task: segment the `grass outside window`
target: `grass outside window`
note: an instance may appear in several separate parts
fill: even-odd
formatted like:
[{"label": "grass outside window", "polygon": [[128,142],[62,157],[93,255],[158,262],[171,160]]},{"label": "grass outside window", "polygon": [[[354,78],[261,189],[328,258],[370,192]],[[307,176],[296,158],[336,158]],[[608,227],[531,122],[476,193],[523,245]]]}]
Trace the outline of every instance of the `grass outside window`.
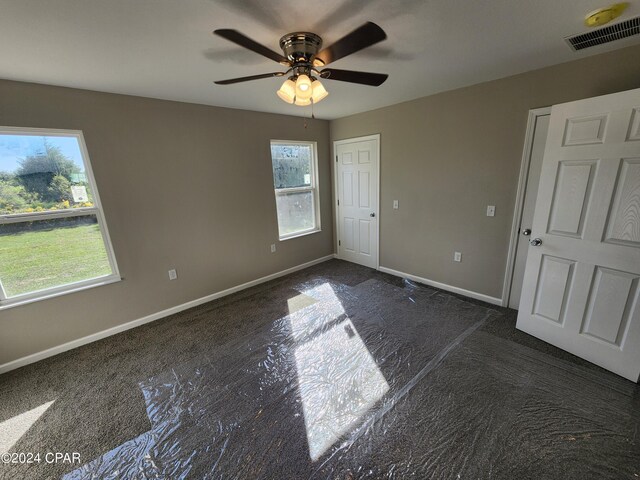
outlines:
[{"label": "grass outside window", "polygon": [[23,228],[8,232],[0,233],[0,277],[7,296],[11,297],[73,283],[96,277],[111,275],[111,269],[100,230],[94,217],[79,217],[63,226],[51,226],[47,228]]}]

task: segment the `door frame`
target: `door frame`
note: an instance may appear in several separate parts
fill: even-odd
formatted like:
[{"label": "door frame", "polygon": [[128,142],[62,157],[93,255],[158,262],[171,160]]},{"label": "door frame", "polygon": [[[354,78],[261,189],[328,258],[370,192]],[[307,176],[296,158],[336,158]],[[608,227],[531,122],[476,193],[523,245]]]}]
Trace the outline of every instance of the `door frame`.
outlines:
[{"label": "door frame", "polygon": [[529,110],[520,170],[510,237],[503,287],[502,294],[502,307],[508,307],[512,284],[515,265],[515,258],[519,235],[519,228],[522,218],[526,188],[529,176],[529,172],[536,122],[538,117],[551,114],[551,106]]},{"label": "door frame", "polygon": [[378,219],[376,226],[375,237],[377,245],[377,254],[375,260],[375,269],[379,271],[380,265],[380,230],[381,208],[380,187],[381,183],[380,178],[381,152],[380,141],[380,133],[363,136],[350,138],[334,141],[332,154],[333,162],[333,174],[334,200],[333,205],[335,209],[334,221],[334,225],[336,233],[336,250],[335,257],[341,260],[339,247],[337,243],[341,237],[340,232],[339,211],[338,198],[339,200],[337,169],[338,169],[337,146],[343,144],[365,141],[376,140],[377,148],[377,176],[376,183],[374,190],[377,194],[377,210],[376,214]]}]

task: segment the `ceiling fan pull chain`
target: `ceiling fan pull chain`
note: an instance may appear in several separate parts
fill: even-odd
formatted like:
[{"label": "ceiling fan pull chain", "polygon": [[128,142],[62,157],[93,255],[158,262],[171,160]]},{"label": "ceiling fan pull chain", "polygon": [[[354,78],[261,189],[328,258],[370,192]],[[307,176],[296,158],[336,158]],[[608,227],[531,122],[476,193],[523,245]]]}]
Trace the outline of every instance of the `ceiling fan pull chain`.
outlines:
[{"label": "ceiling fan pull chain", "polygon": [[[315,119],[314,110],[314,104],[313,99],[309,99],[311,100],[310,106],[311,104],[311,119]],[[307,117],[303,117],[304,119],[303,126],[304,124],[304,129],[307,129],[308,127]]]}]

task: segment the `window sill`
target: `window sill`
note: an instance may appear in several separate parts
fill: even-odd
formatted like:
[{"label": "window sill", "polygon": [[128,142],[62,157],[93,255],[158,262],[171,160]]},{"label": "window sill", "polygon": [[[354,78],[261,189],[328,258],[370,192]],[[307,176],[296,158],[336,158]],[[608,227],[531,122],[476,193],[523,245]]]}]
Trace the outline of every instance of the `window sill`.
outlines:
[{"label": "window sill", "polygon": [[123,279],[115,275],[108,276],[55,288],[50,290],[8,299],[0,301],[0,311],[32,303],[65,295],[85,290],[92,288],[119,282]]},{"label": "window sill", "polygon": [[301,232],[282,237],[279,237],[279,241],[284,241],[297,238],[321,232],[321,228],[314,228],[316,229]]}]

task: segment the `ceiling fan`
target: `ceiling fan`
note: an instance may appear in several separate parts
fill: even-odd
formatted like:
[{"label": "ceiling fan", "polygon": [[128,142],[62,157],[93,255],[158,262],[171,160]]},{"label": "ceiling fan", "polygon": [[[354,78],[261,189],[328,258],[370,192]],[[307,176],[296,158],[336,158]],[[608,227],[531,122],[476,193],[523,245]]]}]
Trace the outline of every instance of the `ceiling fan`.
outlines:
[{"label": "ceiling fan", "polygon": [[369,21],[340,39],[330,46],[322,49],[322,38],[314,33],[306,32],[294,32],[283,36],[279,41],[284,56],[262,45],[233,29],[218,29],[212,33],[275,61],[288,68],[288,70],[217,81],[215,83],[219,85],[226,85],[272,77],[282,77],[292,73],[276,93],[286,103],[303,106],[317,103],[329,94],[318,78],[348,82],[372,86],[379,86],[388,78],[387,74],[327,68],[322,68],[330,63],[366,48],[386,39],[386,35],[382,28]]}]

